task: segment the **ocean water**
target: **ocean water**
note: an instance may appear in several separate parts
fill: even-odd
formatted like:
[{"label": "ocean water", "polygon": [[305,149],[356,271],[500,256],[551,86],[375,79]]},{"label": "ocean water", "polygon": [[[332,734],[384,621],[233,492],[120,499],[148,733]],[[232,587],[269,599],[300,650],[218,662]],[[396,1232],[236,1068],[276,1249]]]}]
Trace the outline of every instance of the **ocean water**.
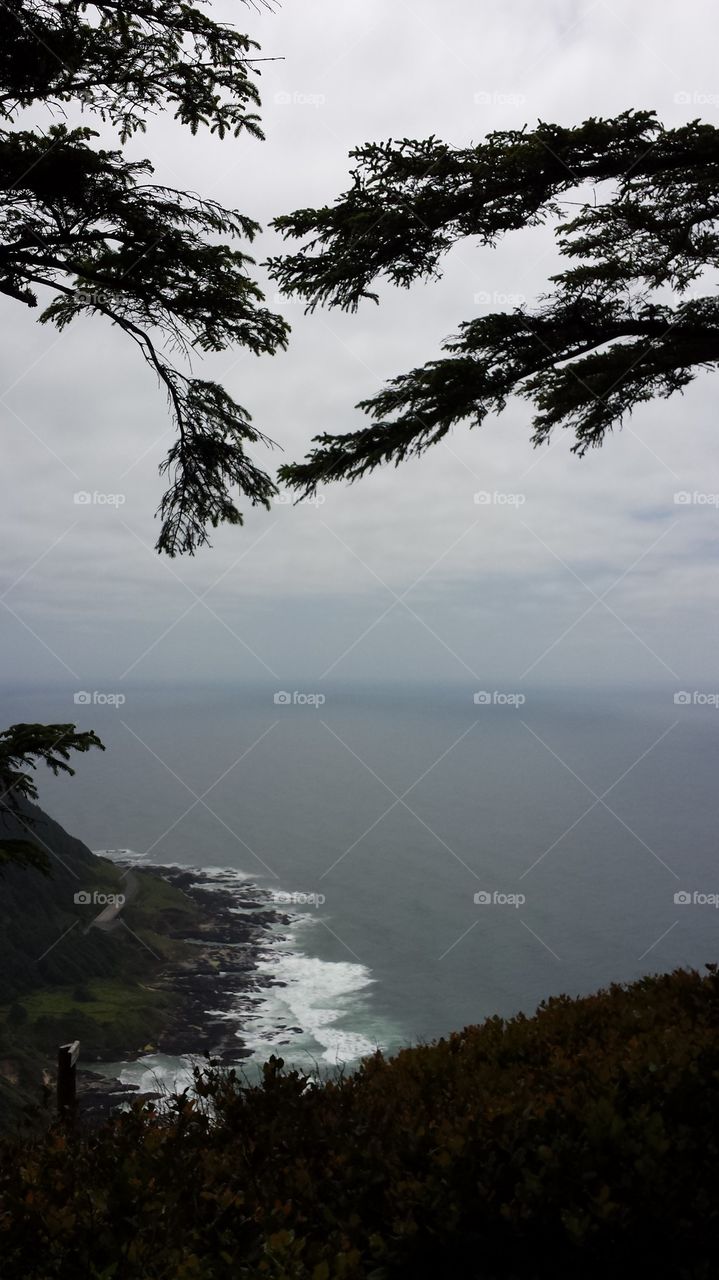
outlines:
[{"label": "ocean water", "polygon": [[[282,903],[291,894],[292,926],[270,937],[259,961],[261,974],[277,980],[237,1011],[237,1027],[259,1063],[273,1051],[305,1066],[351,1064],[378,1046],[387,1051],[443,1035],[491,1015],[530,1012],[549,995],[587,993],[608,983],[719,960],[718,770],[719,711],[710,701],[675,704],[673,688],[573,690],[525,689],[525,702],[477,704],[467,686],[323,686],[323,705],[300,700],[278,705],[270,686],[127,687],[124,705],[73,706],[71,690],[5,691],[0,700],[5,721],[71,721],[100,733],[108,751],[78,758],[75,779],[40,778],[40,801],[56,819],[95,850],[126,848],[149,863],[216,868],[217,884],[251,884]],[[148,1083],[147,1072],[169,1077],[184,1064],[156,1056],[126,1069],[126,1077]]]}]

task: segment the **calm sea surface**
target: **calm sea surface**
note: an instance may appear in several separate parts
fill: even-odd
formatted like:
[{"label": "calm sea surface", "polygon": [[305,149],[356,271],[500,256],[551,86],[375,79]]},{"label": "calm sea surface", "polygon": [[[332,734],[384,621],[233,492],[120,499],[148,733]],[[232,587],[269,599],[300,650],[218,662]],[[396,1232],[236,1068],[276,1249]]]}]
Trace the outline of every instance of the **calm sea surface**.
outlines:
[{"label": "calm sea surface", "polygon": [[285,984],[262,997],[243,1030],[261,1060],[283,1040],[285,1057],[323,1062],[352,1061],[378,1044],[386,1048],[431,1039],[495,1013],[531,1012],[548,995],[585,993],[613,981],[719,960],[719,912],[711,897],[719,893],[719,711],[711,705],[675,704],[671,687],[642,691],[525,691],[526,703],[477,705],[467,687],[325,686],[323,706],[297,700],[277,706],[272,687],[126,688],[124,706],[74,705],[72,690],[15,691],[1,696],[3,721],[71,721],[100,733],[108,751],[77,758],[77,777],[58,781],[39,775],[40,801],[59,822],[95,850],[128,848],[147,861],[232,869],[271,894],[314,895],[316,901],[297,900],[291,933],[269,942],[261,967]]}]

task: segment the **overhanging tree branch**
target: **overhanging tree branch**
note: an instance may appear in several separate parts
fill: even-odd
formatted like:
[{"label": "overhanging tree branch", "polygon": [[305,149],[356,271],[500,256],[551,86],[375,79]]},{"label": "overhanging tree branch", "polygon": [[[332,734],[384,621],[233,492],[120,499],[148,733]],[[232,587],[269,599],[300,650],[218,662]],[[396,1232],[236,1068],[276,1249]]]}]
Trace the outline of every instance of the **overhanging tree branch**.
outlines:
[{"label": "overhanging tree branch", "polygon": [[[157,547],[168,554],[191,553],[208,541],[208,529],[222,522],[242,524],[242,515],[231,491],[239,489],[253,504],[267,505],[276,490],[268,475],[247,457],[246,445],[271,443],[251,422],[250,414],[215,383],[188,376],[172,364],[165,351],[173,347],[183,355],[221,351],[238,343],[258,356],[287,346],[289,324],[264,306],[263,292],[250,275],[254,260],[237,242],[251,243],[260,229],[256,221],[215,201],[153,183],[149,161],[127,161],[122,151],[98,148],[96,131],[53,124],[44,132],[0,127],[0,292],[30,307],[38,306],[38,284],[56,292],[38,318],[62,329],[79,314],[103,315],[132,337],[166,389],[179,437],[160,469],[172,479],[158,509],[163,521]],[[12,124],[15,104],[75,101],[119,128],[121,141],[143,126],[147,115],[170,103],[193,132],[203,125],[223,136],[243,130],[262,137],[252,107],[260,103],[250,67],[255,43],[205,14],[200,6],[173,0],[135,0],[130,5],[61,3],[57,0],[12,0],[0,8],[0,116]]]},{"label": "overhanging tree branch", "polygon": [[[364,298],[378,299],[371,286],[382,277],[401,287],[438,273],[441,256],[465,236],[491,246],[509,231],[555,219],[559,250],[573,265],[550,280],[554,287],[535,307],[497,313],[461,324],[459,335],[443,344],[448,355],[392,380],[385,390],[358,405],[373,421],[367,429],[339,436],[321,434],[305,461],[280,468],[280,477],[289,487],[308,492],[325,480],[355,480],[378,465],[420,454],[462,420],[479,425],[489,413],[500,413],[513,393],[534,402],[533,442],[544,443],[555,425],[575,431],[574,451],[582,455],[639,403],[683,389],[699,369],[719,362],[719,307],[714,297],[682,297],[707,269],[719,266],[719,130],[698,121],[666,131],[651,112],[626,112],[613,120],[591,119],[574,129],[540,122],[536,129],[491,134],[480,146],[457,150],[435,139],[369,144],[351,153],[357,161],[350,189],[331,206],[301,210],[274,221],[285,238],[305,241],[299,252],[270,259],[270,272],[284,292],[305,300],[309,310],[322,303],[353,312]],[[560,222],[566,193],[589,186],[596,199],[579,200],[580,214]],[[663,300],[667,287],[678,295],[674,307]]]}]

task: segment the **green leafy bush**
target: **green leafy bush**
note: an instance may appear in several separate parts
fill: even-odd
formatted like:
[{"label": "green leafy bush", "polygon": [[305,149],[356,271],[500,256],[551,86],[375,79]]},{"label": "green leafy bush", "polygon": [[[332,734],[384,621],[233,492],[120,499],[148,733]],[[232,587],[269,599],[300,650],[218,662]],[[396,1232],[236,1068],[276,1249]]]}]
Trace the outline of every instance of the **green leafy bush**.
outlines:
[{"label": "green leafy bush", "polygon": [[681,970],[578,1000],[552,998],[532,1017],[494,1018],[428,1046],[408,1048],[389,1061],[377,1053],[353,1075],[315,1086],[273,1058],[259,1087],[249,1088],[211,1065],[196,1077],[195,1089],[173,1098],[165,1115],[139,1105],[94,1134],[69,1136],[59,1128],[21,1151],[5,1143],[0,1176],[0,1253],[3,1277],[175,1277],[214,1280],[260,1277],[335,1280],[447,1277],[517,1280],[625,1276],[709,1280],[719,1274],[719,979],[713,965],[706,976]]}]

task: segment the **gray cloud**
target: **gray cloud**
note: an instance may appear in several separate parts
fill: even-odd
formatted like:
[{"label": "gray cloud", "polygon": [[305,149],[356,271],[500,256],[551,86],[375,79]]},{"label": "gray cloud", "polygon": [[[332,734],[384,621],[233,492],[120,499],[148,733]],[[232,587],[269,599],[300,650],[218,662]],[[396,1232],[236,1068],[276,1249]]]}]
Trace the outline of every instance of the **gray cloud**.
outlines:
[{"label": "gray cloud", "polygon": [[[683,397],[644,407],[596,453],[578,462],[561,434],[539,454],[529,447],[529,407],[517,401],[479,432],[462,428],[420,462],[370,477],[361,487],[325,489],[322,503],[249,514],[245,530],[220,530],[213,550],[171,564],[155,557],[153,512],[163,488],[155,470],[167,447],[165,401],[129,342],[102,321],[82,321],[60,336],[12,302],[4,301],[1,386],[5,448],[0,517],[3,557],[0,619],[6,676],[22,681],[142,679],[314,675],[470,679],[469,670],[515,681],[530,667],[532,680],[643,681],[708,677],[715,668],[716,622],[712,595],[719,517],[711,502],[675,503],[675,493],[716,494],[714,386],[706,374]],[[295,207],[331,200],[347,182],[349,148],[370,139],[435,134],[459,145],[542,118],[571,123],[633,107],[655,107],[670,125],[699,115],[714,121],[719,95],[711,35],[718,28],[714,7],[699,0],[678,12],[674,4],[475,3],[308,3],[238,17],[280,62],[265,64],[261,81],[267,143],[191,138],[164,118],[131,148],[154,159],[159,180],[196,189],[264,220]],[[536,298],[556,262],[551,232],[542,228],[509,237],[495,252],[462,243],[448,256],[442,281],[399,292],[383,289],[381,307],[365,304],[354,317],[284,305],[294,327],[290,351],[270,360],[233,352],[201,362],[208,375],[220,378],[286,452],[266,455],[267,466],[302,454],[316,432],[354,429],[363,421],[353,405],[392,375],[431,358],[460,321],[512,294]],[[74,503],[75,493],[122,495],[116,502]],[[258,260],[279,247],[269,231],[255,250]],[[237,7],[223,3],[217,12],[237,21]],[[522,505],[495,497],[522,494]]]}]

